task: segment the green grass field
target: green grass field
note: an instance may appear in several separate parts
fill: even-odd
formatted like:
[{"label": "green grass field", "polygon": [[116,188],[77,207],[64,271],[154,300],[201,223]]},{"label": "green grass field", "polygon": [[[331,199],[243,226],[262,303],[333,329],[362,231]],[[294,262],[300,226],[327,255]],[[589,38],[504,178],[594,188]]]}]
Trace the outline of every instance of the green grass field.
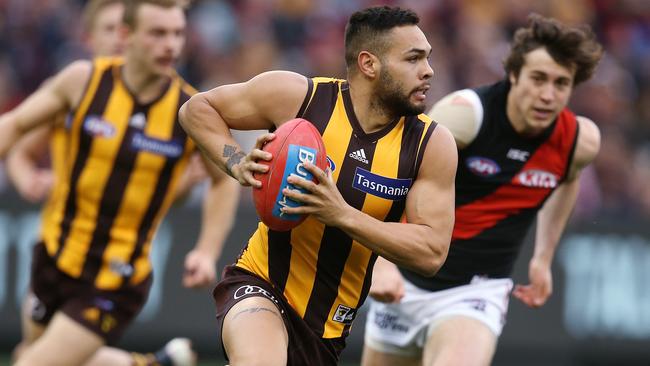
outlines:
[{"label": "green grass field", "polygon": [[10,364],[10,356],[6,354],[0,354],[0,366],[9,366]]}]

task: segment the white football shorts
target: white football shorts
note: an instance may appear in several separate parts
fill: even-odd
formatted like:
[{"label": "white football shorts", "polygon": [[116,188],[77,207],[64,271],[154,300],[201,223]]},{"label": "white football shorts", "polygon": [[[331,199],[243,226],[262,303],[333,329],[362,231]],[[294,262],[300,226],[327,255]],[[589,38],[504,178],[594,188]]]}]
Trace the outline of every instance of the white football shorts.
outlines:
[{"label": "white football shorts", "polygon": [[406,356],[416,356],[420,355],[431,328],[443,318],[451,316],[467,316],[483,322],[498,338],[505,323],[510,293],[513,287],[513,282],[510,278],[500,279],[490,279],[483,277],[475,276],[470,284],[434,292],[422,289],[405,280],[405,295],[399,304],[390,304],[369,300],[370,307],[366,321],[364,343],[371,348],[383,352]]}]

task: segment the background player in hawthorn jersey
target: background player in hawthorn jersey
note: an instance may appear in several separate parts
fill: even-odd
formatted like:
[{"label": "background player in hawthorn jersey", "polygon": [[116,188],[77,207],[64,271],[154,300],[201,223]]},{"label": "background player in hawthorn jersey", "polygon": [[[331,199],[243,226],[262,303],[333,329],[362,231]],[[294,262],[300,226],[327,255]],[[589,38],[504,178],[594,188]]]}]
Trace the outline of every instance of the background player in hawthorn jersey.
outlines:
[{"label": "background player in hawthorn jersey", "polygon": [[[286,189],[282,192],[289,198],[305,203],[301,208],[283,208],[286,214],[311,214],[303,223],[289,232],[274,232],[261,223],[234,266],[228,267],[214,293],[224,349],[232,364],[299,365],[330,365],[336,363],[357,310],[362,304],[368,292],[373,263],[378,254],[424,275],[433,275],[445,259],[453,223],[453,189],[457,152],[452,136],[445,127],[438,126],[423,114],[425,97],[433,72],[428,61],[431,47],[419,27],[417,15],[408,10],[380,6],[352,14],[346,29],[345,44],[348,81],[325,78],[309,79],[293,72],[277,71],[263,73],[244,83],[223,86],[194,96],[180,109],[181,123],[203,151],[243,185],[261,186],[252,174],[266,172],[266,166],[255,162],[273,158],[259,148],[274,137],[272,133],[261,135],[251,153],[243,153],[229,132],[229,128],[243,130],[272,129],[297,116],[310,120],[321,133],[334,170],[323,171],[310,164],[304,165],[319,181],[318,185],[297,177],[289,177],[290,183],[307,189],[311,194],[300,194]],[[387,187],[409,187],[391,196],[357,183],[361,175],[374,183],[381,182]],[[366,162],[353,158],[352,153],[363,149]],[[398,223],[403,212],[410,223]]]},{"label": "background player in hawthorn jersey", "polygon": [[[172,69],[184,43],[185,17],[182,6],[174,0],[136,0],[126,3],[123,26],[120,31],[126,46],[124,59],[105,58],[75,62],[59,73],[15,109],[0,117],[0,156],[4,157],[12,144],[28,131],[53,121],[59,113],[71,112],[71,118],[65,127],[63,144],[55,146],[55,165],[56,185],[44,212],[41,244],[35,246],[31,286],[39,306],[25,329],[27,341],[32,343],[18,360],[17,365],[142,365],[173,361],[129,353],[102,345],[115,343],[145,302],[151,281],[150,244],[156,228],[176,195],[175,189],[195,147],[177,123],[177,109],[194,91]],[[207,195],[203,221],[221,223],[202,226],[199,242],[186,258],[185,285],[193,287],[212,283],[215,277],[215,261],[232,219],[239,192],[238,184],[208,165],[214,183]]]},{"label": "background player in hawthorn jersey", "polygon": [[[51,191],[54,177],[50,168],[47,164],[43,164],[47,158],[50,141],[60,138],[54,135],[56,123],[64,124],[66,116],[61,115],[54,124],[48,124],[31,131],[14,146],[6,160],[6,168],[13,185],[23,198],[34,203],[43,201]],[[124,46],[120,31],[124,7],[123,0],[91,0],[85,5],[82,18],[85,31],[85,44],[93,57],[121,56]],[[207,177],[202,164],[194,155],[186,171],[178,185],[177,192],[179,197],[183,196],[195,183]],[[59,130],[62,134],[64,129]]]},{"label": "background player in hawthorn jersey", "polygon": [[[52,186],[54,177],[48,166],[44,166],[43,161],[47,159],[50,142],[54,137],[55,124],[65,124],[65,115],[60,115],[55,123],[45,125],[31,131],[23,137],[12,149],[6,160],[7,172],[14,186],[23,198],[31,202],[40,202],[46,198]],[[119,33],[119,27],[121,23],[124,10],[123,0],[92,0],[84,7],[83,22],[86,36],[85,44],[94,57],[120,56],[123,50],[123,40]]]},{"label": "background player in hawthorn jersey", "polygon": [[[41,126],[27,133],[12,149],[7,159],[7,171],[14,185],[23,198],[31,202],[40,202],[49,194],[53,184],[54,176],[49,166],[42,164],[48,157],[47,150],[52,140],[53,145],[65,143],[65,129],[58,125],[65,123],[65,115],[60,115],[55,123]],[[123,0],[92,0],[87,3],[84,9],[83,20],[86,36],[85,40],[89,51],[96,57],[118,56],[122,54],[124,40],[120,33],[124,9]],[[177,187],[177,195],[182,196],[197,181],[203,178],[206,174],[201,161],[196,159],[199,156],[193,156]],[[30,298],[31,292],[24,303],[21,316],[24,326],[24,339],[14,349],[13,358],[17,359],[27,345],[41,332],[33,329],[31,317],[32,308]],[[178,349],[178,345],[189,347],[189,340],[173,340],[153,357],[167,357],[165,350],[175,346],[174,352],[192,352],[189,348],[183,351]],[[64,159],[54,159],[59,162]],[[187,281],[192,281],[190,276]]]},{"label": "background player in hawthorn jersey", "polygon": [[506,79],[493,85],[457,91],[440,100],[429,113],[432,119],[448,127],[455,137],[459,150],[459,162],[456,180],[456,221],[447,260],[435,277],[425,278],[404,268],[400,271],[388,261],[377,260],[370,296],[385,303],[372,302],[367,321],[363,365],[487,365],[491,362],[506,314],[512,281],[509,277],[524,236],[537,217],[534,254],[529,263],[529,285],[516,285],[513,295],[530,307],[541,307],[552,293],[551,262],[562,232],[573,208],[578,191],[580,171],[597,156],[600,143],[599,130],[591,120],[575,115],[566,108],[574,86],[590,78],[602,54],[601,48],[588,28],[568,27],[552,19],[532,15],[528,28],[520,28],[515,34],[511,51],[505,61]]}]

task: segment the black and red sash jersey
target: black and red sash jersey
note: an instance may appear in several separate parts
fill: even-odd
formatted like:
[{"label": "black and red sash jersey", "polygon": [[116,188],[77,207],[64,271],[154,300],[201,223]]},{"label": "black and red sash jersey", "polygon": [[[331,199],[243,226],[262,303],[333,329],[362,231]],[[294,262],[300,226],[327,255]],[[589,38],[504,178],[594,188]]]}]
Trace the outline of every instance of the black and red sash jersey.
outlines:
[{"label": "black and red sash jersey", "polygon": [[456,196],[455,223],[448,258],[438,273],[433,278],[425,278],[407,270],[402,270],[405,277],[418,286],[432,290],[439,290],[469,283],[474,275],[501,278],[510,276],[521,245],[538,212],[552,192],[565,180],[572,160],[578,133],[578,125],[575,115],[567,109],[562,110],[555,121],[540,135],[533,138],[526,138],[516,133],[506,114],[506,103],[510,82],[503,81],[473,90],[478,94],[484,110],[483,121],[476,137],[471,144],[459,151],[459,156],[456,179]]}]

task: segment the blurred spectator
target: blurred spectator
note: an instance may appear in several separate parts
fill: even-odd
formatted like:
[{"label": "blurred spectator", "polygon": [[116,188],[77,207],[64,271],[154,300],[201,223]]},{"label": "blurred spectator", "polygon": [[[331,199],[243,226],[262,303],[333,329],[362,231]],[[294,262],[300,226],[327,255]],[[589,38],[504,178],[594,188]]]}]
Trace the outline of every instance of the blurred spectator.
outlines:
[{"label": "blurred spectator", "polygon": [[[431,62],[435,72],[429,103],[455,89],[480,85],[503,75],[502,62],[513,29],[524,23],[530,11],[556,17],[568,23],[590,23],[608,51],[593,80],[577,88],[571,107],[577,113],[591,116],[603,132],[603,147],[593,169],[586,173],[576,212],[576,219],[587,219],[600,215],[643,215],[650,218],[650,189],[647,182],[650,177],[650,10],[646,0],[549,0],[387,0],[381,1],[359,0],[194,0],[189,12],[189,39],[181,73],[192,83],[204,90],[221,84],[242,81],[264,70],[289,69],[309,75],[345,76],[341,53],[342,25],[352,11],[374,4],[393,4],[414,8],[422,18],[422,25],[433,47]],[[79,19],[83,0],[0,0],[0,111],[8,109],[37,87],[43,80],[71,60],[82,56],[79,24],[68,19]],[[248,146],[255,135],[238,136]]]}]

